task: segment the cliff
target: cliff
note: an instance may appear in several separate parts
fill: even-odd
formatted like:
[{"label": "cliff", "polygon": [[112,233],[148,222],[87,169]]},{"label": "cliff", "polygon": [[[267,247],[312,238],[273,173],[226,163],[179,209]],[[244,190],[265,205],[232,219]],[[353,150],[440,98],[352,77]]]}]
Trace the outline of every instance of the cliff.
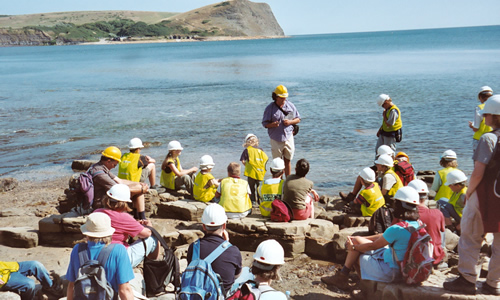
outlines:
[{"label": "cliff", "polygon": [[44,32],[40,30],[28,29],[0,29],[0,45],[13,46],[11,45],[26,46],[31,46],[48,45],[52,39],[49,35]]},{"label": "cliff", "polygon": [[256,3],[246,0],[232,0],[210,5],[171,17],[167,19],[176,25],[186,27],[192,31],[207,32],[213,32],[217,35],[234,36],[284,36],[284,32],[277,21],[270,7],[267,3]]}]

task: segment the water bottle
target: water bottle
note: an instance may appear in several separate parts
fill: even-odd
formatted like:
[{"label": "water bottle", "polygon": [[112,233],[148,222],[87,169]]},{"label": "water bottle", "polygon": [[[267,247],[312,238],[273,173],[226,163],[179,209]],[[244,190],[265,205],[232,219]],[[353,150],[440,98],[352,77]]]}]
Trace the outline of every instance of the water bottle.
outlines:
[{"label": "water bottle", "polygon": [[290,294],[291,296],[291,292],[290,291],[286,291],[285,293],[286,297],[287,300],[290,300],[291,299]]}]

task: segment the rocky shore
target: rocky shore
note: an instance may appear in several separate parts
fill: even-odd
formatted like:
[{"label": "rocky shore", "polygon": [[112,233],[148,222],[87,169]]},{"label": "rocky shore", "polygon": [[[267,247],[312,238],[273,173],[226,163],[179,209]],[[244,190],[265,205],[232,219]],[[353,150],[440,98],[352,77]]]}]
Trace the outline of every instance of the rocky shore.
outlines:
[{"label": "rocky shore", "polygon": [[[286,263],[282,270],[283,281],[272,284],[275,288],[283,291],[290,290],[293,299],[338,299],[349,298],[349,293],[323,284],[320,279],[323,275],[332,273],[345,257],[345,249],[342,249],[344,237],[353,233],[366,234],[366,218],[342,215],[337,209],[340,203],[335,197],[323,196],[319,209],[318,219],[314,221],[295,221],[291,223],[272,223],[261,219],[257,214],[243,221],[231,221],[228,225],[232,242],[240,247],[244,260],[244,266],[250,266],[253,246],[249,241],[254,241],[271,236],[280,240],[284,245],[287,255]],[[0,193],[0,257],[5,261],[39,260],[50,270],[65,274],[72,245],[77,239],[66,245],[57,246],[53,240],[48,239],[46,220],[62,218],[61,214],[56,208],[67,200],[69,177],[63,177],[51,181],[11,183],[6,190]],[[167,199],[160,199],[160,195],[166,196],[160,193],[156,210],[151,217],[153,224],[173,247],[185,268],[185,253],[189,244],[202,234],[197,218],[198,210],[189,207],[199,205],[172,195]],[[389,285],[360,281],[356,275],[350,274],[354,286],[360,286],[371,295],[370,299],[414,299],[424,296],[430,299],[471,299],[467,296],[446,293],[441,287],[443,282],[456,274],[457,255],[451,250],[450,269],[435,271],[430,280],[421,287],[410,287],[403,285]],[[72,218],[68,215],[60,224],[60,228],[73,226],[75,230],[84,219]],[[190,212],[174,219],[164,211],[166,206],[168,211],[181,208]],[[14,244],[13,240],[20,240],[23,234],[37,243]],[[69,230],[54,235],[58,241],[63,241]],[[447,243],[448,249],[455,250],[457,240]],[[495,299],[492,297],[478,295],[476,299]],[[170,299],[167,295],[156,299]],[[6,299],[4,295],[0,294],[0,299]]]}]

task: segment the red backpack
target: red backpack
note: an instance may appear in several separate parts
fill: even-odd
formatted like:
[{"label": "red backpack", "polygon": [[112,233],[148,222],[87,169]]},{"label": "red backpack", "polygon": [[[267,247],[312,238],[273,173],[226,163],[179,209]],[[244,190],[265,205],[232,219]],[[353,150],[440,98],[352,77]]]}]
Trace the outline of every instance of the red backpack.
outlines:
[{"label": "red backpack", "polygon": [[[428,279],[432,271],[434,259],[433,256],[434,242],[432,241],[430,236],[425,229],[425,225],[418,219],[419,226],[418,228],[414,228],[404,221],[395,224],[408,230],[411,234],[404,260],[400,262],[401,271],[404,280],[406,284],[413,285],[418,284]],[[397,258],[394,250],[391,246],[395,260]]]},{"label": "red backpack", "polygon": [[226,300],[256,300],[260,299],[261,294],[272,292],[281,293],[266,285],[259,286],[259,284],[253,280],[249,280],[242,284],[233,294],[229,296]]},{"label": "red backpack", "polygon": [[275,199],[272,203],[272,210],[270,215],[270,219],[275,222],[291,222],[293,219],[293,212],[289,204],[279,199]]},{"label": "red backpack", "polygon": [[401,161],[394,165],[394,169],[395,173],[399,176],[404,186],[407,186],[411,181],[415,179],[414,169],[412,165],[409,162],[405,161]]}]

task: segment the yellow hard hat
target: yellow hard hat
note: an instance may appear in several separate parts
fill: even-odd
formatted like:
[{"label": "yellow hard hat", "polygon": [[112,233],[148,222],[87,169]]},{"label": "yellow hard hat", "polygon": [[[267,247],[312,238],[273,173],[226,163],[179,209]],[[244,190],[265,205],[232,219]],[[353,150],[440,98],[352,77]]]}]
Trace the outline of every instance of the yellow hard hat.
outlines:
[{"label": "yellow hard hat", "polygon": [[287,98],[288,96],[288,91],[286,87],[282,85],[278,85],[280,86],[277,86],[274,92],[278,97]]},{"label": "yellow hard hat", "polygon": [[408,155],[404,152],[400,151],[402,152],[399,152],[396,154],[396,158],[402,156],[407,158],[409,162],[410,159]]},{"label": "yellow hard hat", "polygon": [[102,152],[102,156],[104,156],[108,158],[110,158],[119,162],[121,162],[121,152],[118,147],[113,146],[111,146],[107,148]]}]

